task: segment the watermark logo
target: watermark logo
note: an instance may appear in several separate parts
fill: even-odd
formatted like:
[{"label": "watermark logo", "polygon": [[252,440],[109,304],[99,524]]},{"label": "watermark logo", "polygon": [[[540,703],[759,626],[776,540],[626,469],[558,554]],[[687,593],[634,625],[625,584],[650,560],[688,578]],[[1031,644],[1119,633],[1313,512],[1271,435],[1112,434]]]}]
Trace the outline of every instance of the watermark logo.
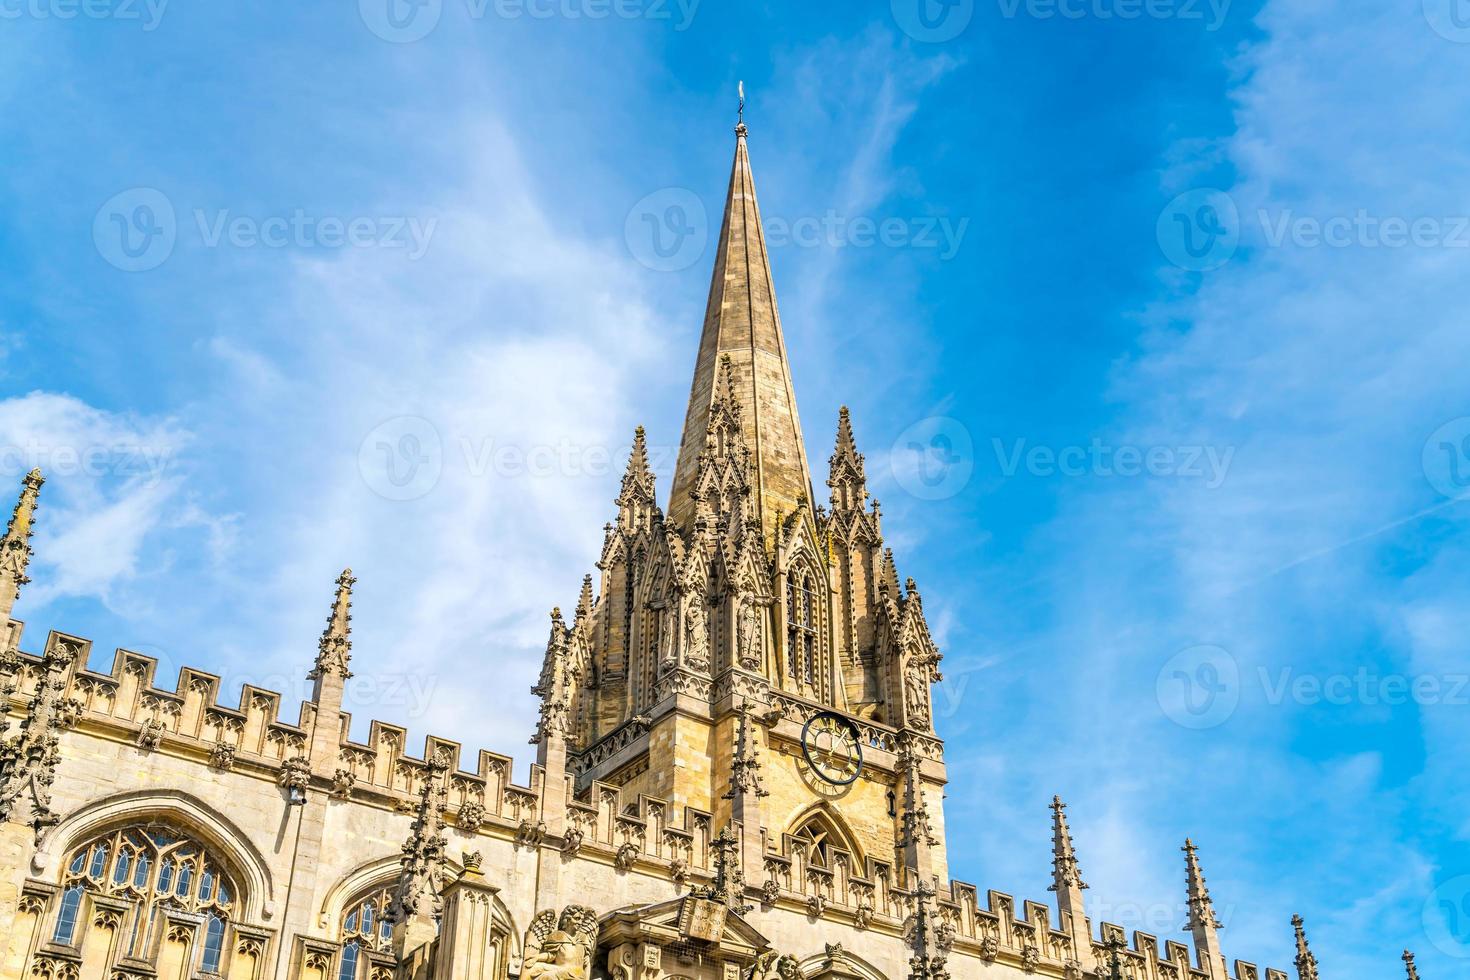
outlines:
[{"label": "watermark logo", "polygon": [[1239,666],[1233,656],[1223,648],[1215,645],[1196,645],[1177,652],[1161,667],[1156,678],[1156,700],[1166,717],[1183,727],[1198,730],[1214,728],[1226,722],[1234,713],[1239,703],[1241,691]]},{"label": "watermark logo", "polygon": [[169,198],[156,188],[136,187],[117,193],[99,208],[94,218],[92,233],[94,244],[98,252],[108,263],[125,272],[142,272],[158,268],[172,255],[177,239],[178,229],[175,211]]},{"label": "watermark logo", "polygon": [[1457,500],[1470,496],[1470,417],[1460,417],[1446,423],[1434,431],[1426,441],[1422,450],[1421,463],[1425,477],[1434,489],[1448,498]]},{"label": "watermark logo", "polygon": [[891,0],[891,10],[893,18],[901,30],[910,37],[918,41],[928,43],[940,43],[954,39],[967,28],[974,15],[974,0]]},{"label": "watermark logo", "polygon": [[369,432],[360,445],[358,459],[359,471],[366,485],[381,497],[395,501],[407,501],[420,498],[431,492],[438,483],[443,469],[443,445],[438,430],[426,419],[416,416],[398,416],[385,421]]},{"label": "watermark logo", "polygon": [[641,264],[654,271],[671,272],[687,269],[702,257],[708,240],[708,220],[706,210],[700,198],[690,190],[675,187],[658,190],[642,198],[630,209],[625,220],[624,235],[630,254]]},{"label": "watermark logo", "polygon": [[1203,21],[1207,32],[1218,31],[1228,15],[1231,0],[998,0],[1001,16],[1006,19],[1014,19],[1021,15],[1038,20],[1062,19],[1067,20],[1129,21],[1143,19],[1160,20]]},{"label": "watermark logo", "polygon": [[424,38],[436,28],[442,15],[442,0],[358,0],[359,12],[363,22],[373,34],[386,41],[399,44],[416,42]]},{"label": "watermark logo", "polygon": [[1142,476],[1199,480],[1206,489],[1216,489],[1224,484],[1236,448],[1201,445],[1164,446],[1110,445],[1095,437],[1086,445],[1069,445],[1058,448],[1046,445],[1031,445],[1023,438],[1008,441],[998,438],[991,438],[991,446],[1002,475],[1009,479],[1022,471],[1039,478],[1065,477],[1132,478]]},{"label": "watermark logo", "polygon": [[159,26],[165,13],[169,0],[0,0],[0,20],[18,20],[23,19],[68,21],[80,18],[97,21],[139,22],[144,32],[151,32]]},{"label": "watermark logo", "polygon": [[1456,43],[1470,43],[1470,0],[1423,0],[1423,13],[1431,28],[1442,37]]},{"label": "watermark logo", "polygon": [[1460,959],[1470,959],[1470,875],[1459,875],[1440,883],[1430,895],[1423,906],[1422,917],[1425,933],[1435,948],[1447,956]]},{"label": "watermark logo", "polygon": [[1204,272],[1220,267],[1232,257],[1238,246],[1240,234],[1239,214],[1234,201],[1222,191],[1211,188],[1200,188],[1177,195],[1160,213],[1156,225],[1156,237],[1163,255],[1175,265],[1189,271]]},{"label": "watermark logo", "polygon": [[768,244],[774,248],[790,245],[801,248],[870,248],[875,246],[933,251],[942,262],[952,259],[959,251],[969,224],[969,218],[953,219],[947,216],[925,216],[910,218],[894,216],[878,219],[865,215],[849,217],[829,208],[822,216],[811,215],[790,219],[775,214],[763,222]]},{"label": "watermark logo", "polygon": [[961,492],[969,482],[974,469],[975,453],[973,438],[964,424],[951,417],[938,416],[924,419],[906,428],[894,442],[889,455],[893,475],[897,483],[915,497],[925,500],[938,500],[951,498]]}]

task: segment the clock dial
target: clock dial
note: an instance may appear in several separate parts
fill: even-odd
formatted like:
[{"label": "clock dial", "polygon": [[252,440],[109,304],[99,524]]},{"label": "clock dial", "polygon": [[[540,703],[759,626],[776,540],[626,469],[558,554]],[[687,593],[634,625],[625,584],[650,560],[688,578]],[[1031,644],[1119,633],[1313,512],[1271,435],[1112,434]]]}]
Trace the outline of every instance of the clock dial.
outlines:
[{"label": "clock dial", "polygon": [[853,783],[862,771],[863,757],[860,735],[855,725],[849,719],[831,712],[821,712],[810,719],[804,727],[802,735],[802,747],[807,761],[819,778],[834,785],[843,786]]}]

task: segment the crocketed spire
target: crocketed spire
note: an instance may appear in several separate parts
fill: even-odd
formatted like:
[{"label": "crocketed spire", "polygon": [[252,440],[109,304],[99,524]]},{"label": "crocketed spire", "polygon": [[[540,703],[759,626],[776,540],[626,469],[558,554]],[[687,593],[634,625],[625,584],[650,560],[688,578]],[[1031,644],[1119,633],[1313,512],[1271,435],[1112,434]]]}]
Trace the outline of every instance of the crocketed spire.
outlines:
[{"label": "crocketed spire", "polygon": [[310,677],[316,679],[326,675],[335,675],[344,679],[352,677],[349,669],[351,660],[351,614],[352,588],[356,581],[350,568],[343,570],[336,580],[336,592],[331,612],[319,643],[319,650],[315,665]]},{"label": "crocketed spire", "polygon": [[32,469],[23,480],[21,493],[3,538],[0,538],[0,630],[4,627],[20,594],[21,587],[30,581],[25,572],[32,554],[30,539],[40,488],[45,482],[40,469]]}]

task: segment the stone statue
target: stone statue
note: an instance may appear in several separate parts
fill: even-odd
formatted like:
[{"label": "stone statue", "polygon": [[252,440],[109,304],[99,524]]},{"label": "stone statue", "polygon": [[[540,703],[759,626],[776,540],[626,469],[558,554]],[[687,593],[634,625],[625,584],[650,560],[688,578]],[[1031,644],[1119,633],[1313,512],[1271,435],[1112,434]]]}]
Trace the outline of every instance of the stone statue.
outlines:
[{"label": "stone statue", "polygon": [[699,597],[692,595],[687,601],[684,611],[685,642],[684,649],[684,662],[697,671],[707,670],[709,666],[708,645],[708,623]]},{"label": "stone statue", "polygon": [[535,917],[528,932],[520,980],[588,980],[596,941],[598,922],[596,914],[586,906],[570,905],[558,917],[554,910],[544,910]]},{"label": "stone statue", "polygon": [[740,665],[747,670],[759,670],[761,665],[760,649],[759,618],[753,593],[743,591],[740,595],[737,616],[737,646]]},{"label": "stone statue", "polygon": [[905,696],[908,722],[912,725],[928,726],[930,722],[930,687],[933,677],[933,672],[929,664],[917,657],[911,657],[908,662],[905,674]]}]

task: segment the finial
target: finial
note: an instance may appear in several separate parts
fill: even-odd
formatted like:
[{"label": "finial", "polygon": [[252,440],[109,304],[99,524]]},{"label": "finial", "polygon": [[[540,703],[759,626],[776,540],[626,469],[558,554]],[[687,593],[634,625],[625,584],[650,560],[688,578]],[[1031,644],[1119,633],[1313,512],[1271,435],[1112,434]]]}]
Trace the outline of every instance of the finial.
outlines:
[{"label": "finial", "polygon": [[343,569],[336,581],[336,593],[326,626],[319,642],[319,651],[314,668],[308,678],[316,679],[326,674],[335,674],[345,679],[350,678],[351,644],[350,632],[352,588],[356,581],[351,569]]},{"label": "finial", "polygon": [[1212,901],[1197,857],[1198,847],[1188,837],[1182,851],[1186,853],[1187,875],[1187,897],[1192,929],[1199,928],[1218,929],[1222,927],[1214,911]]},{"label": "finial", "polygon": [[1049,890],[1063,892],[1069,887],[1085,890],[1089,887],[1082,879],[1073,841],[1065,813],[1067,805],[1056,794],[1050,805],[1053,815],[1054,881]]},{"label": "finial", "polygon": [[735,130],[737,137],[744,138],[747,134],[747,130],[743,120],[743,114],[745,106],[745,96],[743,84],[743,79],[738,84],[738,117],[737,126]]},{"label": "finial", "polygon": [[1320,980],[1315,956],[1311,953],[1304,929],[1304,921],[1299,914],[1294,914],[1291,921],[1295,931],[1296,953],[1295,962],[1298,980]]},{"label": "finial", "polygon": [[35,467],[23,479],[22,490],[4,535],[0,540],[0,629],[4,626],[23,586],[30,581],[26,574],[28,563],[33,554],[29,543],[40,489],[45,482],[40,469]]},{"label": "finial", "polygon": [[1413,952],[1405,950],[1402,957],[1406,967],[1407,975],[1407,980],[1420,980],[1415,963],[1415,956]]}]

